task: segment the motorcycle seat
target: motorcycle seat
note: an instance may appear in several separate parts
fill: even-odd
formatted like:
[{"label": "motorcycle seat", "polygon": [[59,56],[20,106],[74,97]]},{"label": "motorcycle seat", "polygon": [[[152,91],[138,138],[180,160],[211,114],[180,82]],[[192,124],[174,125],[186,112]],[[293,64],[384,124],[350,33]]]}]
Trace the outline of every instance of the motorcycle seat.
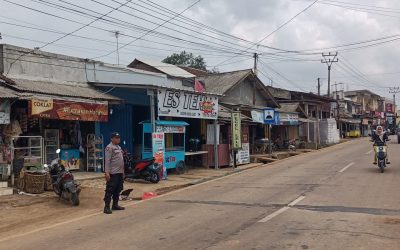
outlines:
[{"label": "motorcycle seat", "polygon": [[153,161],[156,159],[153,157],[149,157],[151,158],[139,159],[134,161],[134,163],[148,162]]}]

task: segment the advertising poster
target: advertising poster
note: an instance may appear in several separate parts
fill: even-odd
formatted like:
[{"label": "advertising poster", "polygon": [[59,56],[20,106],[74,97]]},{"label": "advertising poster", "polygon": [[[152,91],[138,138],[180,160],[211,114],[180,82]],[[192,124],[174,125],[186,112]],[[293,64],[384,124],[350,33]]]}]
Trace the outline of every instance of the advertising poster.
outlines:
[{"label": "advertising poster", "polygon": [[[237,151],[236,162],[237,165],[246,164],[250,163],[250,154],[249,147],[250,149],[249,143],[242,143],[242,149],[241,149]],[[231,152],[230,157],[230,164],[233,165],[233,157]]]},{"label": "advertising poster", "polygon": [[80,168],[80,151],[77,149],[62,149],[60,153],[61,164],[66,168],[69,170],[76,170]]},{"label": "advertising poster", "polygon": [[178,90],[162,89],[158,91],[158,114],[161,116],[184,117],[190,118],[213,119],[218,119],[218,96],[205,94],[206,93],[189,92]]},{"label": "advertising poster", "polygon": [[231,116],[232,132],[232,148],[235,149],[240,149],[242,148],[241,137],[241,113],[239,112],[232,112]]},{"label": "advertising poster", "polygon": [[29,108],[30,116],[44,118],[49,119],[70,120],[91,121],[108,122],[108,103],[88,103],[74,102],[62,100],[44,99],[34,99],[29,102]]},{"label": "advertising poster", "polygon": [[161,169],[162,179],[166,180],[167,178],[167,173],[166,169],[164,165],[165,142],[165,134],[163,133],[153,133],[152,136],[152,141],[153,157],[155,158],[155,162],[159,165]]}]

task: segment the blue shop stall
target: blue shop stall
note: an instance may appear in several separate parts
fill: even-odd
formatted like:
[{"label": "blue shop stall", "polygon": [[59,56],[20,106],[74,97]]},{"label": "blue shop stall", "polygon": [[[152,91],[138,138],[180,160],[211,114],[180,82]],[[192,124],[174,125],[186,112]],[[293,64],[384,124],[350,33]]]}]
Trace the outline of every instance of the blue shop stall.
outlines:
[{"label": "blue shop stall", "polygon": [[[165,121],[157,120],[155,123],[155,133],[164,133],[164,145],[162,155],[163,159],[162,160],[163,164],[166,169],[175,169],[179,172],[185,171],[185,153],[185,138],[186,128],[189,124],[183,121]],[[153,140],[152,125],[150,121],[146,121],[141,123],[143,126],[143,134],[142,159],[154,157]]]}]

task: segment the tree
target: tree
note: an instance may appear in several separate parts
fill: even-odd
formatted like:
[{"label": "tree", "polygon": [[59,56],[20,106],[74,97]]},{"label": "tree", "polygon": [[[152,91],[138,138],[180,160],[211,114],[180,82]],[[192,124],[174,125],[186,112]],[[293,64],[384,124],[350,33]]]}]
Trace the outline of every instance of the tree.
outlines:
[{"label": "tree", "polygon": [[203,57],[199,55],[200,56],[195,57],[192,53],[188,53],[184,51],[180,53],[174,53],[171,55],[165,58],[162,62],[179,66],[185,66],[197,69],[206,71],[206,64]]}]

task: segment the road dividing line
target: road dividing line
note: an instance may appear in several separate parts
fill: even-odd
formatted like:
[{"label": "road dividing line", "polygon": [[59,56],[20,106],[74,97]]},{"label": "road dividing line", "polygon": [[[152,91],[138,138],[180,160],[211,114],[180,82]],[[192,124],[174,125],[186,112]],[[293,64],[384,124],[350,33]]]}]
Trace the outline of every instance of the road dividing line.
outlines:
[{"label": "road dividing line", "polygon": [[280,209],[276,211],[262,219],[257,222],[261,223],[264,223],[281,214],[298,203],[305,198],[305,196],[301,196],[296,199],[288,204],[287,206],[283,207]]},{"label": "road dividing line", "polygon": [[349,164],[339,171],[341,173],[342,173],[350,167],[356,163],[353,162]]},{"label": "road dividing line", "polygon": [[368,155],[372,153],[374,151],[372,150],[369,151],[364,154],[367,155]]},{"label": "road dividing line", "polygon": [[298,203],[305,198],[307,198],[305,196],[301,196],[299,197],[295,200],[288,204],[288,207],[290,207],[294,206]]}]

